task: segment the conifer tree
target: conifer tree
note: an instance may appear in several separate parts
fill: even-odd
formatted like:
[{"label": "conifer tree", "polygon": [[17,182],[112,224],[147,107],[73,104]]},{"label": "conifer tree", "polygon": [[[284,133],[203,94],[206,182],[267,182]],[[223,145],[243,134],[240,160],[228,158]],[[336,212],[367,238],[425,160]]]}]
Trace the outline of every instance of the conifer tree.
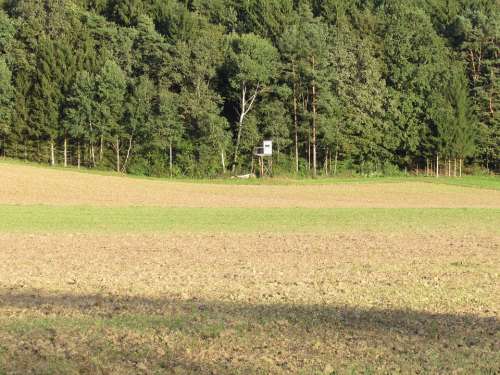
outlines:
[{"label": "conifer tree", "polygon": [[[99,124],[101,136],[105,139],[109,141],[115,153],[115,168],[117,172],[121,172],[122,138],[127,134],[123,125],[124,102],[127,85],[125,75],[117,63],[110,59],[107,59],[102,68],[98,78],[97,91],[99,106],[100,121]],[[102,142],[101,145],[101,155],[100,159],[102,159]]]},{"label": "conifer tree", "polygon": [[12,123],[12,117],[14,106],[14,89],[12,85],[12,75],[4,59],[0,56],[0,143],[0,151],[5,154],[6,140],[10,132]]},{"label": "conifer tree", "polygon": [[97,85],[95,78],[88,71],[81,71],[76,74],[76,77],[67,99],[65,114],[65,127],[70,135],[77,143],[77,154],[78,166],[80,166],[81,154],[81,145],[88,144],[90,155],[90,159],[92,166],[96,167],[96,154],[95,147],[98,137],[98,132],[99,116],[98,112],[99,108],[96,91]]},{"label": "conifer tree", "polygon": [[168,152],[167,158],[169,163],[169,173],[172,178],[174,171],[174,147],[176,147],[181,139],[183,134],[182,120],[179,113],[178,97],[174,94],[164,88],[160,88],[155,104],[153,118],[154,140],[157,145]]}]

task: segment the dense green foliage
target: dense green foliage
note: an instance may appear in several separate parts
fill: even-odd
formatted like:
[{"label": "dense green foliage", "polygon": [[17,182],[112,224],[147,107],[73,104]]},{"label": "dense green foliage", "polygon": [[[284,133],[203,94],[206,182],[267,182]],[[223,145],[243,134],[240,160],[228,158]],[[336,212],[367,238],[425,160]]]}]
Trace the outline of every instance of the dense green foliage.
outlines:
[{"label": "dense green foliage", "polygon": [[72,164],[149,175],[211,176],[251,170],[253,148],[268,138],[275,140],[274,172],[307,174],[334,173],[346,169],[362,172],[386,171],[427,166],[429,160],[461,159],[490,168],[499,168],[500,151],[499,90],[499,58],[500,9],[496,0],[65,0],[0,0],[0,154],[55,164]]}]

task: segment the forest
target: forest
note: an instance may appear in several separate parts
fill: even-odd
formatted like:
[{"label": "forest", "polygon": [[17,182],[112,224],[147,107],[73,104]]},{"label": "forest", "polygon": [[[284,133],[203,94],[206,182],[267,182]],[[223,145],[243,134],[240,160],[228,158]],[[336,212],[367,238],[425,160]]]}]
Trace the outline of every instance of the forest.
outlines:
[{"label": "forest", "polygon": [[246,173],[251,169],[254,148],[267,139],[274,141],[274,174],[305,176],[333,175],[342,173],[387,174],[431,168],[435,160],[496,171],[500,170],[499,67],[500,2],[493,0],[0,0],[0,156],[56,165],[95,168],[141,175],[207,177]]}]

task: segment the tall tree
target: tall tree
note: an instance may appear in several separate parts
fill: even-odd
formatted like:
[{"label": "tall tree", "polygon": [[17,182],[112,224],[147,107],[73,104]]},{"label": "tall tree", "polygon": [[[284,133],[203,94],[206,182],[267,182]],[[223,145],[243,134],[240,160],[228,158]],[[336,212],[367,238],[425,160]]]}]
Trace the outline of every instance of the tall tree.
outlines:
[{"label": "tall tree", "polygon": [[265,91],[276,77],[279,69],[277,51],[268,41],[253,34],[245,34],[241,35],[231,34],[228,39],[228,49],[226,67],[233,98],[237,100],[236,109],[238,117],[236,125],[236,138],[235,143],[232,170],[234,174],[237,168],[242,133],[246,117],[253,109],[259,96]]},{"label": "tall tree", "polygon": [[[117,63],[110,59],[108,59],[102,68],[98,78],[97,92],[98,94],[100,121],[100,128],[101,136],[109,140],[115,153],[115,168],[117,172],[121,172],[121,159],[122,147],[121,140],[126,135],[126,131],[123,125],[124,103],[127,85],[125,75]],[[101,158],[102,156],[102,142],[101,144]]]},{"label": "tall tree", "polygon": [[[307,104],[306,109],[310,111],[310,134],[308,134],[308,157],[312,162],[312,173],[315,177],[317,173],[317,143],[319,122],[318,103],[321,93],[321,88],[327,89],[326,75],[329,69],[329,55],[328,32],[327,25],[322,22],[320,18],[314,16],[310,5],[303,1],[299,3],[297,18],[287,29],[282,37],[280,45],[287,62],[289,79],[292,83],[292,91],[294,127],[296,172],[298,172],[299,144],[299,133],[298,96],[302,95],[306,97]],[[306,91],[299,93],[301,89]]]},{"label": "tall tree", "polygon": [[98,113],[99,105],[97,101],[96,89],[97,85],[95,77],[86,71],[82,71],[77,73],[76,77],[66,102],[65,117],[65,126],[69,134],[77,143],[77,152],[78,166],[80,166],[81,150],[82,143],[88,143],[90,154],[90,159],[92,166],[96,167],[96,157],[95,146],[98,136]]},{"label": "tall tree", "polygon": [[3,57],[0,57],[0,135],[1,139],[0,150],[5,153],[5,146],[6,139],[9,134],[11,127],[12,117],[14,106],[14,89],[12,85],[12,75]]},{"label": "tall tree", "polygon": [[385,23],[382,27],[384,46],[384,59],[387,66],[387,71],[385,77],[388,88],[388,100],[387,120],[391,123],[396,144],[396,161],[403,167],[409,167],[416,157],[418,150],[422,148],[421,142],[425,139],[426,129],[429,125],[426,121],[428,108],[432,107],[430,95],[441,87],[448,68],[451,62],[443,40],[436,33],[428,15],[416,6],[413,2],[403,1],[389,1],[384,8]]},{"label": "tall tree", "polygon": [[[198,26],[188,39],[178,41],[172,50],[169,66],[171,85],[179,91],[179,104],[186,131],[190,136],[191,145],[193,152],[194,170],[202,169],[199,175],[208,174],[216,174],[215,170],[224,172],[226,168],[227,143],[227,120],[221,116],[223,100],[220,95],[216,92],[217,74],[224,60],[223,50],[224,42],[224,29],[219,26],[210,25],[204,17],[197,17],[193,20]],[[220,161],[221,168],[213,167]]]},{"label": "tall tree", "polygon": [[174,148],[182,138],[183,132],[182,120],[179,113],[178,99],[175,94],[161,87],[155,102],[153,120],[154,137],[155,143],[163,149],[168,151],[169,172],[171,177],[173,176],[174,158]]},{"label": "tall tree", "polygon": [[127,143],[125,157],[120,170],[125,173],[128,164],[134,153],[134,149],[137,144],[146,141],[149,135],[148,133],[151,127],[152,115],[152,101],[154,89],[153,83],[145,76],[140,76],[133,85],[132,90],[127,100],[126,105],[125,116],[123,120],[124,126],[124,137]]},{"label": "tall tree", "polygon": [[36,77],[33,86],[30,97],[30,113],[29,120],[30,126],[38,131],[38,141],[47,141],[49,145],[49,159],[51,165],[56,165],[56,159],[55,148],[59,133],[60,109],[62,98],[63,100],[60,83],[61,73],[57,64],[55,51],[57,47],[55,42],[47,39],[43,39],[40,44],[37,53],[37,68],[35,72]]}]

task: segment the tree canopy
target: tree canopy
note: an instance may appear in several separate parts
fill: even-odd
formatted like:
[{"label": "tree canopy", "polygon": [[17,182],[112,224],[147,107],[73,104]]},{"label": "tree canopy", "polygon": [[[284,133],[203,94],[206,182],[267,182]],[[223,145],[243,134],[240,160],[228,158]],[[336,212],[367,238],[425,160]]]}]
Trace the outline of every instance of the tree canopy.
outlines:
[{"label": "tree canopy", "polygon": [[44,162],[71,164],[148,175],[182,175],[199,177],[251,171],[254,148],[269,138],[275,143],[275,172],[310,175],[348,170],[365,173],[428,167],[430,159],[458,159],[492,169],[500,170],[499,62],[500,10],[498,0],[326,0],[163,0],[10,0],[0,2],[0,155]]}]

